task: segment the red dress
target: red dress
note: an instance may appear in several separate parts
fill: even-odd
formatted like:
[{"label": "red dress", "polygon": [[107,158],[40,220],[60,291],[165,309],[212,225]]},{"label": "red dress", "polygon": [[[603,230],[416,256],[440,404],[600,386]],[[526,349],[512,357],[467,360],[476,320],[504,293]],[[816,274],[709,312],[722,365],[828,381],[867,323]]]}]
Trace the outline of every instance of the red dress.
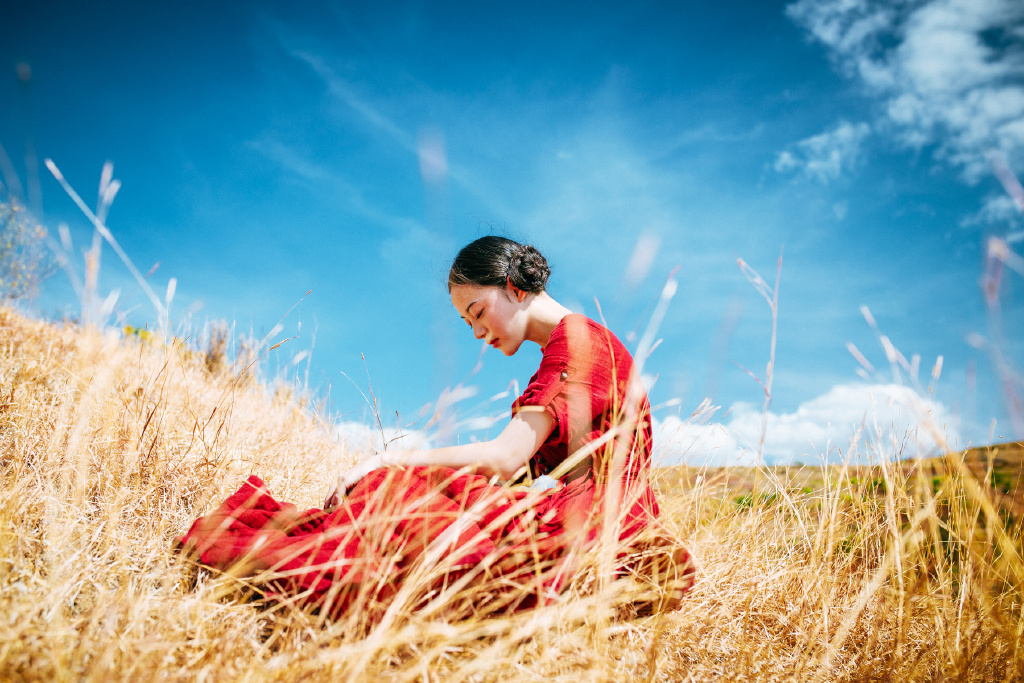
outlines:
[{"label": "red dress", "polygon": [[566,586],[580,553],[593,546],[603,528],[617,524],[620,558],[640,531],[657,523],[658,506],[648,480],[651,448],[650,408],[629,352],[608,329],[581,315],[569,314],[553,330],[538,369],[511,411],[545,410],[556,420],[554,430],[530,461],[532,475],[555,474],[560,485],[548,490],[519,490],[490,484],[488,478],[443,467],[392,467],[375,470],[361,480],[338,507],[329,512],[313,509],[302,512],[273,498],[259,478],[253,475],[214,512],[198,519],[177,543],[205,565],[247,574],[265,568],[264,592],[339,614],[355,605],[385,608],[406,583],[411,585],[403,599],[423,602],[460,579],[491,587],[492,605],[474,604],[473,611],[506,611],[550,600]]}]

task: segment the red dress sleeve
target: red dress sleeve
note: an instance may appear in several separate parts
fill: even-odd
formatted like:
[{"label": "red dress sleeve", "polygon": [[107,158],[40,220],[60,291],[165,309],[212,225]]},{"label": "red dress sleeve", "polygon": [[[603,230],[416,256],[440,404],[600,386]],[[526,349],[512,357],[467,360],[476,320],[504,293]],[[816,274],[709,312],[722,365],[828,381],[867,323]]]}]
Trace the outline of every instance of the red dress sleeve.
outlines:
[{"label": "red dress sleeve", "polygon": [[534,410],[547,411],[555,421],[555,428],[546,443],[561,441],[560,436],[567,429],[568,421],[567,401],[564,392],[568,377],[568,368],[569,350],[563,326],[560,324],[553,332],[544,350],[540,366],[531,378],[523,393],[517,398],[512,407],[512,414]]},{"label": "red dress sleeve", "polygon": [[[535,474],[548,474],[569,455],[593,440],[601,437],[612,426],[613,414],[621,410],[633,370],[633,360],[621,342],[606,328],[582,315],[569,314],[556,326],[544,350],[540,366],[521,395],[512,406],[512,415],[528,410],[544,410],[555,419],[555,429],[531,461]],[[573,469],[570,479],[586,473],[592,464],[588,460]],[[643,454],[645,461],[649,455],[649,437],[638,444],[648,452]],[[643,406],[648,403],[643,395]]]}]

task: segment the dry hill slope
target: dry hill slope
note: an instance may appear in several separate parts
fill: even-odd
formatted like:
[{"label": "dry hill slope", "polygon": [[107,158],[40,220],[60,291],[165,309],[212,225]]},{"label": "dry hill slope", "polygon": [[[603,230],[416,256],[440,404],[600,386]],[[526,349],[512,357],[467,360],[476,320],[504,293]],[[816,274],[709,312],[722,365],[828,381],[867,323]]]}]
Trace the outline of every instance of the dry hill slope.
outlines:
[{"label": "dry hill slope", "polygon": [[940,482],[902,474],[898,467],[879,470],[885,490],[846,471],[798,489],[780,482],[768,495],[745,497],[705,484],[665,488],[663,518],[686,541],[702,564],[698,583],[677,612],[639,616],[616,580],[603,583],[586,574],[553,606],[509,617],[450,621],[399,611],[374,626],[352,618],[332,623],[315,614],[259,602],[244,581],[198,571],[169,553],[170,540],[255,471],[283,498],[312,506],[325,494],[331,442],[322,421],[290,400],[230,371],[211,373],[201,359],[180,347],[34,322],[0,308],[0,678],[11,680],[293,680],[308,679],[424,681],[591,680],[1021,680],[1023,674],[1020,530],[1003,525],[989,495],[952,462]]}]

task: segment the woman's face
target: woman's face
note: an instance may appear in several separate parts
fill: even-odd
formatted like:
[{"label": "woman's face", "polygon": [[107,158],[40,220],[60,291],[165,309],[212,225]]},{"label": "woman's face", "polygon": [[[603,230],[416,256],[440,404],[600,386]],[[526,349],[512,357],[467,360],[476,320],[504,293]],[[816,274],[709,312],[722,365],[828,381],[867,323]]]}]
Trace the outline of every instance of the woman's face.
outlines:
[{"label": "woman's face", "polygon": [[527,318],[525,302],[526,294],[510,287],[502,288],[491,286],[485,287],[473,285],[453,285],[450,292],[452,303],[461,316],[472,328],[476,339],[482,339],[508,356],[514,355],[525,339]]}]

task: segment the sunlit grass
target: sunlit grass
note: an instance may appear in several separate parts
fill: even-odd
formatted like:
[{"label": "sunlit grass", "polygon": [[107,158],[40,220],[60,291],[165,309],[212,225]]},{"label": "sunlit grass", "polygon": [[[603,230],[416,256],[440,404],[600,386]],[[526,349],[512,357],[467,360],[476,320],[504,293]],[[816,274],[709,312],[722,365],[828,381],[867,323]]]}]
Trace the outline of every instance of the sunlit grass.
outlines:
[{"label": "sunlit grass", "polygon": [[699,559],[698,581],[677,610],[664,611],[638,601],[639,590],[657,601],[659,584],[601,577],[601,561],[584,557],[577,581],[550,606],[507,615],[473,615],[481,587],[467,586],[445,606],[422,611],[423,599],[370,620],[358,610],[335,619],[282,602],[264,602],[249,580],[200,570],[171,553],[171,541],[255,472],[279,498],[308,508],[320,505],[334,469],[330,425],[282,392],[271,392],[229,363],[212,363],[180,346],[28,321],[5,310],[0,313],[0,471],[4,493],[0,507],[0,676],[14,680],[301,680],[644,680],[1011,680],[1023,676],[1021,527],[1006,511],[1008,481],[991,475],[982,486],[956,454],[922,468],[896,463],[872,470],[837,467],[757,475],[669,470],[661,472],[663,521]]}]

